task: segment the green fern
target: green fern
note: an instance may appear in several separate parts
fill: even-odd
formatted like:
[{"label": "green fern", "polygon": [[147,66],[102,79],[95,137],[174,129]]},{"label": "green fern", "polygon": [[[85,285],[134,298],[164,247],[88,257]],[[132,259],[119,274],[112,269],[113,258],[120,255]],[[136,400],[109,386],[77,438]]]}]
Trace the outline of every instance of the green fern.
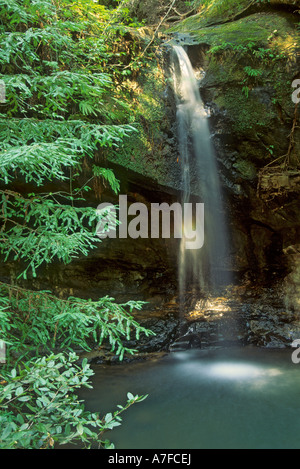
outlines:
[{"label": "green fern", "polygon": [[116,178],[112,170],[104,168],[99,167],[95,165],[93,167],[93,174],[96,176],[104,178],[115,193],[118,193],[120,189],[120,181],[116,179]]},{"label": "green fern", "polygon": [[262,76],[263,72],[262,70],[255,69],[251,68],[253,67],[247,66],[243,68],[245,69],[244,70],[249,77],[253,77],[256,78],[260,76]]}]

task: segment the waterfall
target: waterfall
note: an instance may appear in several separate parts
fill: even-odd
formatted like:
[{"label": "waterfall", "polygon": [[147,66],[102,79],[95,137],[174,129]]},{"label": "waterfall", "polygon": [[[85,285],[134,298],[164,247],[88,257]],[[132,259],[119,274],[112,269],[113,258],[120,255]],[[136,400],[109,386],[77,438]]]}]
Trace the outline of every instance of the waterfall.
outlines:
[{"label": "waterfall", "polygon": [[181,241],[179,256],[179,287],[180,295],[183,295],[187,288],[196,287],[202,291],[211,291],[230,283],[229,271],[224,268],[225,262],[228,257],[228,236],[223,207],[221,189],[215,152],[212,144],[208,120],[208,113],[205,108],[199,92],[199,85],[187,53],[181,46],[174,46],[171,55],[171,69],[177,109],[177,128],[179,157],[179,162],[181,166],[182,184],[182,205],[191,201],[195,193],[200,194],[205,212],[205,239],[203,249],[193,250],[185,249],[184,237]]}]

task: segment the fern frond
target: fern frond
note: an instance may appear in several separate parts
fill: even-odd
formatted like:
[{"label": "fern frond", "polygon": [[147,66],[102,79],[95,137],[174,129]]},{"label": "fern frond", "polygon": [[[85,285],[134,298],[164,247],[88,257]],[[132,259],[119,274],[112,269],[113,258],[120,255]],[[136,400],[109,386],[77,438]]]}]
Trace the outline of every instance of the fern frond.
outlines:
[{"label": "fern frond", "polygon": [[60,139],[53,143],[39,143],[30,145],[16,146],[9,147],[0,153],[0,159],[1,163],[0,170],[0,177],[7,185],[18,174],[25,177],[25,182],[33,182],[40,186],[47,180],[52,180],[54,179],[65,180],[69,177],[65,174],[65,168],[75,166],[79,162],[81,155],[80,151],[74,146],[74,142]]}]

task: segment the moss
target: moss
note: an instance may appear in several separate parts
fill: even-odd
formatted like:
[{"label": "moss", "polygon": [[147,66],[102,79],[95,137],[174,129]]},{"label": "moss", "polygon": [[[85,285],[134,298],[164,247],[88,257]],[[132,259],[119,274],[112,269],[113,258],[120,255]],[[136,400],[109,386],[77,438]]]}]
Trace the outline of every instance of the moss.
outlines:
[{"label": "moss", "polygon": [[242,178],[248,180],[252,180],[256,178],[257,172],[255,166],[251,162],[243,160],[238,160],[237,162],[233,164],[233,167],[240,173]]},{"label": "moss", "polygon": [[128,87],[132,88],[132,97],[131,106],[135,116],[135,124],[138,128],[138,132],[125,139],[122,146],[110,154],[108,159],[113,162],[121,165],[131,170],[144,175],[161,184],[166,183],[166,175],[168,172],[168,163],[165,157],[168,152],[169,145],[164,131],[168,131],[170,124],[167,120],[166,111],[166,103],[164,97],[166,86],[165,78],[163,73],[156,63],[153,63],[147,73],[140,76],[137,82],[128,82]]},{"label": "moss", "polygon": [[239,67],[234,59],[233,54],[224,54],[221,61],[219,58],[212,56],[208,62],[207,71],[207,75],[205,79],[205,85],[210,87],[223,85],[227,87],[229,83],[235,84],[233,83],[240,84],[245,77],[245,74],[242,67]]},{"label": "moss", "polygon": [[212,25],[227,23],[238,18],[243,14],[248,16],[250,12],[255,13],[255,12],[259,13],[268,8],[269,12],[272,8],[272,4],[277,5],[281,4],[285,6],[290,5],[295,6],[296,2],[295,0],[259,0],[255,1],[251,0],[194,0],[193,3],[195,9],[198,13],[186,19],[172,27],[171,31],[176,32],[183,31],[187,32]]},{"label": "moss", "polygon": [[218,23],[223,23],[239,14],[248,8],[253,2],[250,0],[194,0],[194,7],[200,12],[195,15],[182,21],[180,25],[175,25],[172,29],[173,31],[183,27],[187,30],[191,30],[191,26],[196,29]]},{"label": "moss", "polygon": [[258,13],[239,20],[222,24],[207,27],[203,27],[198,14],[185,20],[168,30],[169,33],[180,33],[189,34],[191,38],[194,42],[209,44],[211,47],[222,46],[222,42],[225,49],[230,43],[232,47],[247,48],[250,42],[255,46],[269,48],[287,54],[294,54],[298,43],[298,34],[292,22],[296,23],[296,17],[294,22],[291,14],[262,13]]},{"label": "moss", "polygon": [[236,133],[241,134],[247,133],[249,135],[254,134],[259,129],[268,128],[271,124],[272,120],[277,117],[275,109],[271,108],[265,103],[263,102],[263,98],[255,89],[251,91],[247,99],[242,92],[242,89],[232,87],[229,89],[224,89],[222,93],[214,99],[219,108],[225,109],[228,115],[231,116],[232,122],[232,128]]},{"label": "moss", "polygon": [[198,9],[199,13],[187,19],[182,21],[181,25],[189,28],[193,22],[196,25],[203,27],[213,23],[223,22],[239,14],[252,4],[252,0],[196,0],[193,2],[195,8]]}]

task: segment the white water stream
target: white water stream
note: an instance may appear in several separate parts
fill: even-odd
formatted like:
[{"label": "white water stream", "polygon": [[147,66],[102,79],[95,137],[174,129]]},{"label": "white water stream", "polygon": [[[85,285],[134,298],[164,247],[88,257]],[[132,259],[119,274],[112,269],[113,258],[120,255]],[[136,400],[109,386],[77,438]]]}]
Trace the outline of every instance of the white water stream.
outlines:
[{"label": "white water stream", "polygon": [[181,241],[179,257],[179,287],[180,295],[184,294],[188,287],[197,285],[200,290],[212,290],[230,283],[230,278],[228,270],[224,268],[225,263],[229,256],[227,225],[224,212],[221,189],[215,153],[212,143],[208,120],[208,115],[200,95],[198,83],[188,55],[181,46],[174,46],[171,61],[171,69],[177,106],[177,124],[179,155],[179,162],[181,166],[183,197],[182,195],[182,206],[191,201],[191,181],[194,177],[193,186],[201,196],[201,201],[204,205],[205,235],[203,248],[192,250],[185,249],[185,238]]}]

